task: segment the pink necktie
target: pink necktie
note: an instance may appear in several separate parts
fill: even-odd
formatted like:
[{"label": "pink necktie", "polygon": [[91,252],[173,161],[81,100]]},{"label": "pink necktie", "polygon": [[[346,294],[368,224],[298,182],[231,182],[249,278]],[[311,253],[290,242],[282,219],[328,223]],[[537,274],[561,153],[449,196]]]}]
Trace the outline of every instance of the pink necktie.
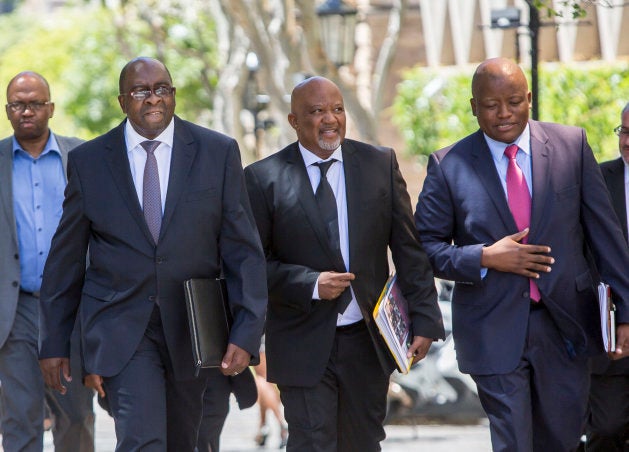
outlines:
[{"label": "pink necktie", "polygon": [[[509,162],[506,179],[508,199],[509,206],[519,231],[529,227],[530,223],[531,203],[531,198],[525,177],[516,160],[516,155],[519,148],[514,143],[505,148],[504,154],[509,158]],[[530,298],[536,301],[540,300],[541,296],[538,288],[534,281],[530,279]],[[527,243],[527,236],[522,241],[522,243]]]}]

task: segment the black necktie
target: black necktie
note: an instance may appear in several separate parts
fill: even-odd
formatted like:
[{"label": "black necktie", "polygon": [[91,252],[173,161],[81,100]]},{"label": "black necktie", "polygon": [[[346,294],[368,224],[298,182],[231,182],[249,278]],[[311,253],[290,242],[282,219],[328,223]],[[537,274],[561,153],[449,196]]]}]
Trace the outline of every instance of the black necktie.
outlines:
[{"label": "black necktie", "polygon": [[161,228],[162,214],[161,194],[157,162],[154,152],[161,142],[158,141],[145,141],[140,144],[147,153],[147,158],[144,170],[143,179],[143,209],[145,220],[156,244],[157,244]]},{"label": "black necktie", "polygon": [[[326,230],[331,247],[340,257],[343,262],[340,246],[339,225],[336,198],[327,178],[327,172],[331,165],[338,160],[332,159],[328,161],[315,163],[319,168],[321,175],[320,182],[315,193],[315,197],[323,220],[326,227]],[[344,312],[351,300],[351,292],[349,288],[344,290],[338,298],[338,313]]]},{"label": "black necktie", "polygon": [[323,220],[325,225],[330,245],[334,251],[340,251],[340,244],[338,218],[336,199],[333,191],[330,185],[326,175],[329,168],[336,160],[332,159],[328,161],[316,163],[321,173],[321,177],[320,182],[315,193],[315,197]]}]

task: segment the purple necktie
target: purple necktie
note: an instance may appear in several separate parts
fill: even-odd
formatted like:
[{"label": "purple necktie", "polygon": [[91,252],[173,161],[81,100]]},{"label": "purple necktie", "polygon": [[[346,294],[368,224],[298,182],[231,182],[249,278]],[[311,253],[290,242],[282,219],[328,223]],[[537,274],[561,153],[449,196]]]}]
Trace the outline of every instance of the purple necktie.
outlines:
[{"label": "purple necktie", "polygon": [[[511,144],[505,148],[504,154],[509,158],[509,162],[506,178],[508,201],[509,206],[519,232],[530,226],[531,204],[531,198],[527,183],[523,173],[516,160],[516,155],[519,149],[517,145]],[[536,301],[540,300],[541,296],[538,288],[534,281],[530,279],[530,298]],[[522,241],[522,243],[527,243],[527,236]]]},{"label": "purple necktie", "polygon": [[143,179],[143,209],[145,220],[156,244],[157,244],[160,232],[162,217],[162,213],[161,194],[157,161],[153,151],[160,145],[161,141],[145,141],[140,144],[147,153],[147,158],[144,170]]}]

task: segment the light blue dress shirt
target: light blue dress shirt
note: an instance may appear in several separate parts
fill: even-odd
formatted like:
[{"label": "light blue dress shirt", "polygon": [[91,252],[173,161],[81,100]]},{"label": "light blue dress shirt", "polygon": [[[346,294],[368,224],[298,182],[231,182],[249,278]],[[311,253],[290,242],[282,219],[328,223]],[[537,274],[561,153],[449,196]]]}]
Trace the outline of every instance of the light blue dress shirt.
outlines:
[{"label": "light blue dress shirt", "polygon": [[21,148],[14,136],[13,141],[13,179],[12,183],[14,206],[20,257],[21,287],[24,291],[35,292],[40,290],[44,266],[50,249],[51,240],[61,217],[66,181],[62,159],[56,139],[52,132],[41,155],[35,159]]}]

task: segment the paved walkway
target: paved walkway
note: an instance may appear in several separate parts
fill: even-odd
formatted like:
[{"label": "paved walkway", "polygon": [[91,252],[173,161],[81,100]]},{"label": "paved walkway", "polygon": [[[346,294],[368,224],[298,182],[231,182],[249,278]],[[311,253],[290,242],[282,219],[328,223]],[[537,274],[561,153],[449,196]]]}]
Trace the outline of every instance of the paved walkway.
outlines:
[{"label": "paved walkway", "polygon": [[[487,452],[491,451],[488,426],[483,424],[472,426],[434,425],[406,426],[386,426],[387,438],[382,444],[382,452],[404,452],[421,450],[433,452]],[[231,409],[221,439],[221,452],[251,452],[263,450],[277,450],[279,443],[279,428],[275,423],[271,422],[271,432],[264,448],[257,447],[253,439],[257,431],[258,419],[259,414],[257,406],[244,410],[239,410],[232,396]],[[97,406],[96,411],[96,452],[115,452],[115,435],[113,421],[108,415]],[[44,452],[54,452],[51,433],[47,432],[45,436],[45,443]],[[273,421],[272,417],[268,418]]]}]

